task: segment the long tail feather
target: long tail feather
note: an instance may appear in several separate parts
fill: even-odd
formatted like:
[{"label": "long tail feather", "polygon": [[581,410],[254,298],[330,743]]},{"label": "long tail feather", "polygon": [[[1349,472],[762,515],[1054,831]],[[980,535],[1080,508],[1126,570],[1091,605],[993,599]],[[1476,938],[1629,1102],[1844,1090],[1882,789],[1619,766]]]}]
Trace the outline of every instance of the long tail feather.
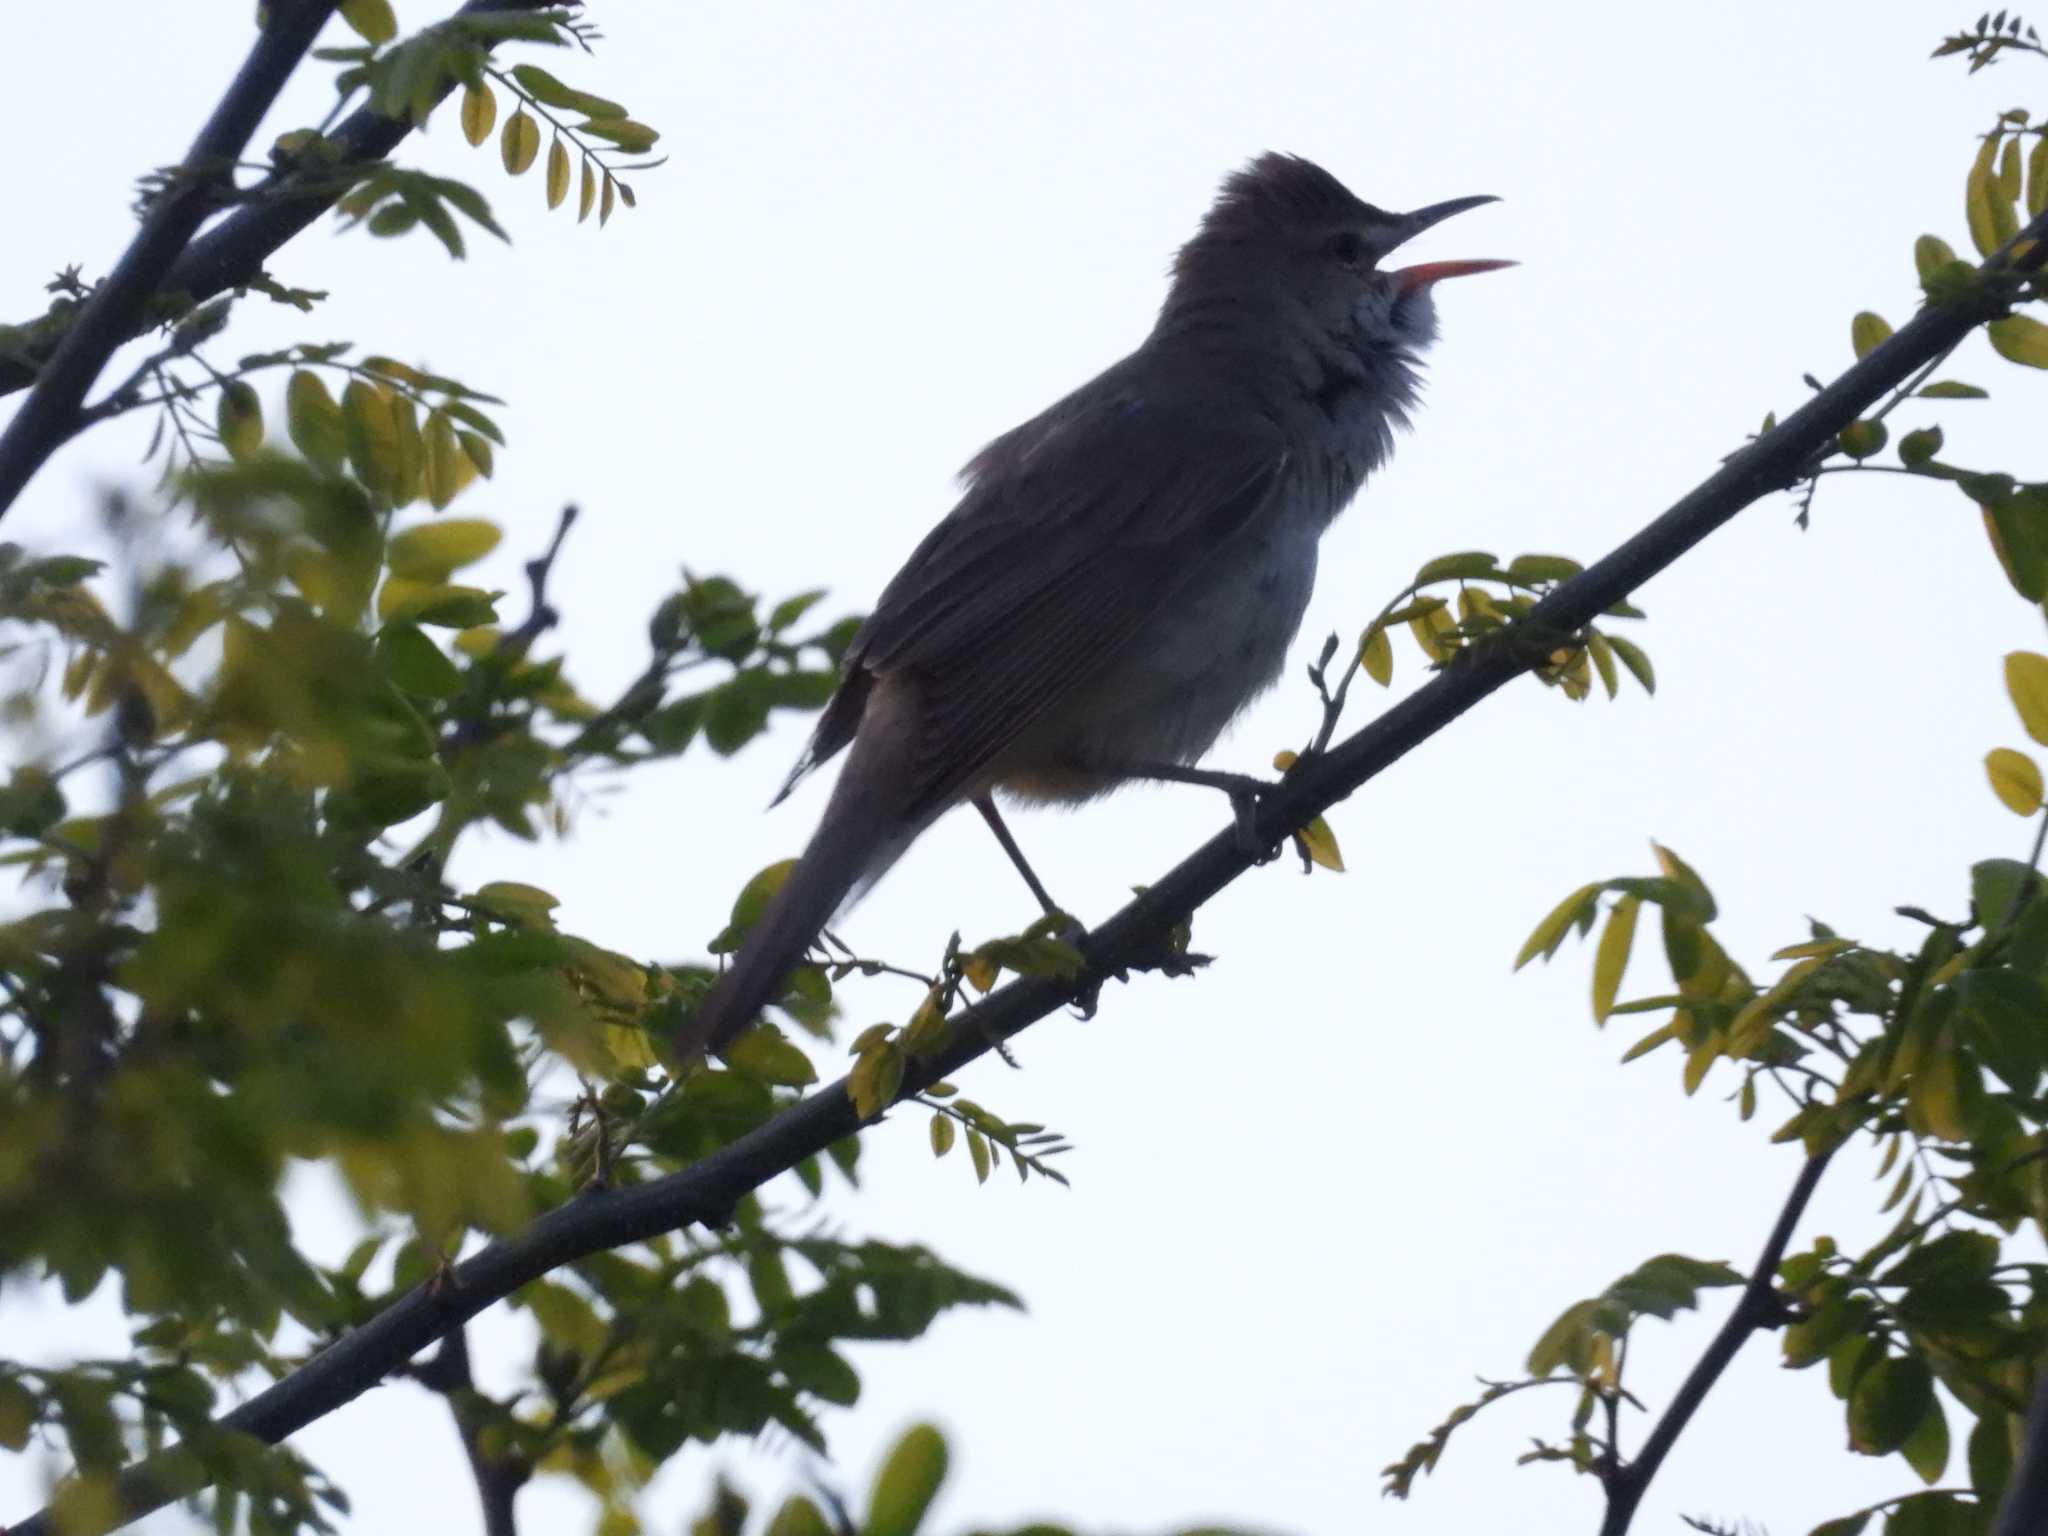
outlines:
[{"label": "long tail feather", "polygon": [[905,798],[914,721],[904,687],[880,685],[873,690],[852,747],[821,821],[799,862],[746,937],[738,955],[672,1042],[679,1065],[722,1050],[751,1026],[762,1009],[776,999],[812,941],[851,894],[864,889],[887,868],[923,827],[904,824]]}]

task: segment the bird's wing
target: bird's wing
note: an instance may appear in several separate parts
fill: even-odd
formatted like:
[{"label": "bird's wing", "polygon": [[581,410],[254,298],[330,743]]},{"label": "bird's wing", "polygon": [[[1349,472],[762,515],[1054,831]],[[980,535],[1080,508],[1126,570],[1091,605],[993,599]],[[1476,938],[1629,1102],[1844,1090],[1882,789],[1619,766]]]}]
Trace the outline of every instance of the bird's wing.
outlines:
[{"label": "bird's wing", "polygon": [[914,676],[923,704],[923,740],[915,774],[915,802],[921,810],[945,804],[1021,734],[1130,642],[1199,564],[1215,555],[1269,503],[1286,465],[1285,438],[1271,421],[1236,410],[1152,403],[1123,392],[1104,392],[1098,399],[1067,402],[977,466],[978,478],[963,501],[925,540],[886,590],[848,654],[855,672]]}]

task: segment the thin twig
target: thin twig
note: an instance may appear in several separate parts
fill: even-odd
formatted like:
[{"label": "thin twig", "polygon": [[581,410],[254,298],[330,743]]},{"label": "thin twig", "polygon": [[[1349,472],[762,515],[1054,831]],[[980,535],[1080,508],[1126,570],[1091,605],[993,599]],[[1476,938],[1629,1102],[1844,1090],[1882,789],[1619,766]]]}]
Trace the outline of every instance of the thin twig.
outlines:
[{"label": "thin twig", "polygon": [[48,363],[40,371],[30,395],[0,437],[0,515],[6,511],[52,452],[68,437],[83,399],[115,349],[142,329],[148,302],[214,208],[228,174],[219,167],[234,162],[333,11],[337,0],[275,0],[264,27],[238,73],[194,141],[175,179],[155,204],[111,273],[83,304]]},{"label": "thin twig", "polygon": [[1605,1479],[1608,1505],[1599,1536],[1620,1536],[1628,1530],[1641,1498],[1680,1434],[1752,1333],[1784,1321],[1785,1305],[1776,1288],[1776,1273],[1798,1223],[1834,1152],[1832,1148],[1810,1158],[1801,1170],[1732,1313],[1699,1359],[1651,1432],[1638,1456]]},{"label": "thin twig", "polygon": [[[339,196],[345,177],[325,176],[318,189],[302,188],[286,171],[255,189],[265,198],[238,210],[188,244],[155,285],[155,293],[184,295],[196,304],[255,280],[272,254],[326,213]],[[329,137],[338,150],[336,171],[368,165],[385,159],[417,126],[409,117],[390,118],[366,106],[351,114]],[[0,357],[0,397],[27,388],[48,372],[48,359],[77,329],[82,317],[75,315],[62,340],[24,348],[27,356]],[[456,13],[462,15],[549,9],[560,0],[471,0]],[[117,344],[138,336],[148,327],[139,311],[116,337]],[[441,95],[455,88],[450,80]]]},{"label": "thin twig", "polygon": [[481,1436],[487,1416],[479,1411],[484,1402],[474,1384],[465,1329],[457,1328],[445,1335],[437,1352],[426,1361],[403,1372],[446,1400],[473,1474],[482,1508],[485,1536],[518,1536],[514,1510],[517,1493],[532,1476],[533,1467],[518,1459],[493,1456],[484,1449]]}]

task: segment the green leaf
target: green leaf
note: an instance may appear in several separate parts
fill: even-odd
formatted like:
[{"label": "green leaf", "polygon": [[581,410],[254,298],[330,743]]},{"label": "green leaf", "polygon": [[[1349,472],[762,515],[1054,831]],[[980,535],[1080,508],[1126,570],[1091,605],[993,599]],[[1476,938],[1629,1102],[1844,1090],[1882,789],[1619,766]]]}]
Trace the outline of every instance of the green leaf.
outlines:
[{"label": "green leaf", "polygon": [[386,622],[405,622],[460,629],[476,629],[496,622],[495,595],[474,587],[427,582],[392,575],[378,592],[377,611],[379,619]]},{"label": "green leaf", "polygon": [[1939,1482],[1947,1467],[1950,1454],[1950,1434],[1946,1416],[1938,1397],[1931,1397],[1927,1410],[1899,1450],[1903,1458],[1925,1484],[1931,1486]]},{"label": "green leaf", "polygon": [[1865,1510],[1852,1515],[1826,1521],[1810,1530],[1809,1536],[1860,1536],[1875,1511]]},{"label": "green leaf", "polygon": [[1880,316],[1873,312],[1865,311],[1857,314],[1852,320],[1851,337],[1854,355],[1860,360],[1892,336],[1893,328]]},{"label": "green leaf", "polygon": [[330,472],[339,470],[348,451],[348,434],[340,405],[336,403],[322,378],[312,370],[300,369],[292,373],[286,387],[287,430],[292,441],[307,460]]},{"label": "green leaf", "polygon": [[1593,1012],[1597,1023],[1604,1023],[1612,1013],[1633,945],[1640,898],[1632,893],[1621,897],[1615,904],[1597,947],[1593,971]]},{"label": "green leaf", "polygon": [[2007,1414],[1992,1407],[1981,1414],[1968,1439],[1967,1454],[1971,1485],[1981,1500],[1993,1504],[2003,1492],[2011,1475],[2013,1458]]},{"label": "green leaf", "polygon": [[1546,959],[1554,955],[1575,922],[1581,921],[1588,909],[1593,908],[1602,886],[1595,881],[1578,888],[1548,913],[1532,931],[1516,958],[1514,969],[1518,970],[1540,954]]},{"label": "green leaf", "polygon": [[1619,635],[1607,635],[1607,639],[1615,654],[1647,693],[1655,694],[1655,673],[1649,657],[1634,643]]},{"label": "green leaf", "polygon": [[351,379],[343,390],[342,408],[349,459],[357,477],[374,496],[395,497],[404,466],[403,451],[391,405],[392,397],[363,379]]},{"label": "green leaf", "polygon": [[[649,126],[624,117],[603,117],[591,119],[578,126],[581,133],[605,139],[629,154],[646,153],[659,139],[659,133]],[[634,198],[624,183],[619,183],[621,197],[631,206]]]},{"label": "green leaf", "polygon": [[506,171],[516,177],[530,168],[538,154],[540,145],[540,131],[536,120],[521,107],[507,120],[500,136],[501,160]]},{"label": "green leaf", "polygon": [[386,561],[393,574],[410,580],[434,583],[444,582],[452,572],[486,557],[502,541],[502,530],[495,524],[482,519],[445,519],[411,528],[392,537],[387,546]]},{"label": "green leaf", "polygon": [[906,1064],[905,1053],[895,1045],[883,1042],[862,1053],[848,1079],[848,1090],[857,1114],[862,1121],[871,1120],[894,1102],[901,1087]]},{"label": "green leaf", "polygon": [[1888,440],[1888,431],[1883,422],[1873,419],[1864,419],[1852,423],[1838,434],[1838,442],[1843,452],[1859,462],[1868,459],[1882,450]]},{"label": "green leaf", "polygon": [[2040,768],[2030,756],[2012,749],[1998,748],[1988,753],[1985,759],[1986,771],[1995,794],[2006,807],[2022,817],[2031,817],[2040,810],[2043,802],[2043,780]]},{"label": "green leaf", "polygon": [[571,168],[568,152],[558,135],[551,142],[546,173],[545,191],[547,207],[551,210],[559,206],[565,200],[569,188]]},{"label": "green leaf", "polygon": [[1922,1421],[1934,1400],[1932,1376],[1926,1363],[1916,1356],[1888,1356],[1866,1371],[1857,1382],[1850,1397],[1847,1416],[1852,1449],[1865,1455],[1884,1455],[1900,1448]]},{"label": "green leaf", "polygon": [[1531,553],[1515,557],[1507,566],[1507,575],[1523,583],[1561,582],[1577,575],[1584,569],[1581,563],[1568,557]]},{"label": "green leaf", "polygon": [[1393,666],[1393,656],[1391,642],[1385,628],[1377,625],[1364,636],[1360,651],[1361,667],[1371,680],[1383,687],[1390,686]]},{"label": "green leaf", "polygon": [[468,900],[494,915],[525,925],[550,928],[554,927],[551,913],[561,903],[550,893],[532,885],[509,881],[492,881],[472,892]]},{"label": "green leaf", "polygon": [[954,1120],[944,1112],[934,1112],[929,1129],[930,1144],[935,1157],[944,1157],[952,1148],[955,1143],[956,1131]]},{"label": "green leaf", "polygon": [[461,673],[454,663],[433,641],[411,624],[385,625],[378,637],[377,646],[380,662],[391,681],[406,692],[426,698],[449,698],[461,691]]},{"label": "green leaf", "polygon": [[2035,368],[2048,369],[2048,326],[2028,316],[2015,314],[1991,321],[1986,328],[1992,347],[2002,356],[2011,361]]},{"label": "green leaf", "polygon": [[2005,679],[2008,692],[2026,730],[2037,743],[2048,745],[2048,656],[2016,650],[2005,657]]},{"label": "green leaf", "polygon": [[460,124],[465,137],[472,147],[481,146],[489,136],[495,124],[497,107],[495,96],[487,83],[480,82],[465,86],[460,105]]},{"label": "green leaf", "polygon": [[1296,845],[1312,864],[1340,873],[1344,872],[1345,866],[1335,835],[1324,817],[1318,816],[1294,834]]},{"label": "green leaf", "polygon": [[1958,258],[1953,249],[1944,241],[1932,235],[1923,235],[1916,240],[1914,247],[1914,257],[1917,274],[1924,281],[1936,273],[1957,262]]},{"label": "green leaf", "polygon": [[243,380],[231,380],[221,390],[217,404],[216,425],[223,446],[235,461],[247,461],[261,449],[264,433],[264,421],[259,397],[253,387]]},{"label": "green leaf", "polygon": [[1931,462],[1944,444],[1944,434],[1939,426],[1909,431],[1899,440],[1898,453],[1902,463],[1908,467],[1916,468]]},{"label": "green leaf", "polygon": [[743,933],[759,921],[770,899],[780,890],[794,870],[798,861],[792,858],[782,860],[765,867],[752,876],[735,899],[730,916],[730,927]]},{"label": "green leaf", "polygon": [[1922,398],[1949,399],[1988,399],[1988,392],[1976,386],[1954,381],[1937,381],[1924,386],[1916,394]]},{"label": "green leaf", "polygon": [[763,1536],[834,1536],[834,1528],[812,1500],[801,1495],[795,1495],[786,1500],[766,1529]]},{"label": "green leaf", "polygon": [[1450,579],[1477,579],[1499,575],[1497,557],[1487,552],[1470,551],[1443,555],[1426,562],[1419,568],[1413,584],[1419,586]]},{"label": "green leaf", "polygon": [[26,1447],[37,1416],[37,1402],[35,1396],[17,1380],[11,1377],[0,1377],[0,1447],[17,1453]]},{"label": "green leaf", "polygon": [[2003,196],[1994,173],[1994,164],[2002,135],[1995,131],[1984,138],[1966,180],[1966,218],[1972,241],[1981,256],[1990,256],[2017,228],[2016,214],[2010,201]]},{"label": "green leaf", "polygon": [[762,1025],[743,1035],[721,1053],[722,1059],[735,1070],[777,1086],[804,1087],[818,1081],[815,1066],[805,1054],[772,1025]]},{"label": "green leaf", "polygon": [[379,47],[396,37],[397,27],[396,18],[389,0],[342,0],[338,8],[346,24],[367,42]]},{"label": "green leaf", "polygon": [[617,118],[626,116],[626,110],[622,105],[570,87],[545,70],[530,64],[519,64],[512,68],[511,73],[520,86],[534,99],[542,104],[577,112],[595,118]]},{"label": "green leaf", "polygon": [[948,1472],[947,1444],[939,1431],[930,1425],[917,1425],[905,1433],[888,1455],[871,1489],[863,1536],[914,1536]]}]

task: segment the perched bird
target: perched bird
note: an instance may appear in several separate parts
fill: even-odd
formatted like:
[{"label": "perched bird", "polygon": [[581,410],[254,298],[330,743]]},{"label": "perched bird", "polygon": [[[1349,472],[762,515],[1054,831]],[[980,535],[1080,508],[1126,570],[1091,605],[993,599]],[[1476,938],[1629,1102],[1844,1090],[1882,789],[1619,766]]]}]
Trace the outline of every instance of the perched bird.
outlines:
[{"label": "perched bird", "polygon": [[817,934],[849,897],[869,887],[937,817],[963,801],[977,805],[1048,911],[1054,906],[1004,829],[992,792],[1027,802],[1082,802],[1136,779],[1175,779],[1229,788],[1242,807],[1250,781],[1193,767],[1238,713],[1278,678],[1312,592],[1320,536],[1387,454],[1419,395],[1419,354],[1437,338],[1436,283],[1511,263],[1471,259],[1386,268],[1388,254],[1436,222],[1495,199],[1475,195],[1395,214],[1362,202],[1326,171],[1301,158],[1268,153],[1231,176],[1173,265],[1170,288],[1155,325],[1138,349],[1037,416],[989,443],[966,467],[964,496],[892,579],[847,652],[841,681],[783,793],[813,767],[851,750],[809,847],[673,1044],[680,1061],[728,1046],[775,997]]}]

